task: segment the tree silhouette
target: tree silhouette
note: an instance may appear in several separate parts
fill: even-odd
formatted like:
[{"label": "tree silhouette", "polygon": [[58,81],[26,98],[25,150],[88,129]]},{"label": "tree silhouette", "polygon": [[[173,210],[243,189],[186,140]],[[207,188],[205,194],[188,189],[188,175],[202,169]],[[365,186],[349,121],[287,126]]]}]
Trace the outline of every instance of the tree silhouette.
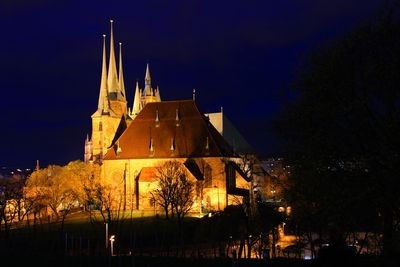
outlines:
[{"label": "tree silhouette", "polygon": [[314,51],[293,86],[296,99],[281,115],[276,124],[277,131],[283,142],[286,160],[292,165],[291,186],[287,196],[293,205],[293,216],[302,230],[312,230],[329,235],[331,245],[343,246],[345,234],[350,231],[359,230],[381,231],[384,235],[383,241],[384,253],[388,255],[393,254],[393,234],[400,205],[397,182],[400,165],[400,140],[398,136],[400,128],[400,33],[400,26],[393,16],[387,15],[383,20],[357,29],[333,43]]}]

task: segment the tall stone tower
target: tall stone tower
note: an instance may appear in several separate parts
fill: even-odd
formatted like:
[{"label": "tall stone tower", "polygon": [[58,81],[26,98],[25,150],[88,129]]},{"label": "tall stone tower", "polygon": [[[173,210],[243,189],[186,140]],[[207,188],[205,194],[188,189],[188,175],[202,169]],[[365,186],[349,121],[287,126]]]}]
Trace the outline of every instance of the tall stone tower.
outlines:
[{"label": "tall stone tower", "polygon": [[[110,146],[121,120],[127,120],[127,103],[125,93],[125,89],[123,77],[122,62],[122,48],[120,43],[119,58],[119,77],[117,71],[114,47],[113,22],[111,19],[110,44],[109,66],[107,74],[106,51],[106,44],[105,35],[103,35],[103,47],[102,70],[98,106],[96,110],[91,117],[92,121],[92,131],[91,140],[87,140],[85,143],[85,161],[101,162],[109,146]],[[91,148],[86,147],[90,144]],[[86,151],[91,150],[91,153]]]},{"label": "tall stone tower", "polygon": [[110,20],[111,24],[110,35],[110,48],[108,69],[107,71],[106,52],[106,36],[103,35],[102,69],[98,105],[97,109],[91,117],[92,123],[92,129],[91,140],[88,135],[85,141],[84,158],[84,162],[102,162],[103,157],[112,143],[121,133],[121,125],[127,126],[144,107],[148,103],[161,101],[160,95],[158,87],[155,89],[151,87],[151,80],[149,64],[146,66],[145,83],[144,89],[139,89],[139,84],[137,81],[132,109],[130,112],[127,108],[127,104],[122,62],[122,44],[119,42],[119,69],[118,74],[114,48],[113,21]]}]

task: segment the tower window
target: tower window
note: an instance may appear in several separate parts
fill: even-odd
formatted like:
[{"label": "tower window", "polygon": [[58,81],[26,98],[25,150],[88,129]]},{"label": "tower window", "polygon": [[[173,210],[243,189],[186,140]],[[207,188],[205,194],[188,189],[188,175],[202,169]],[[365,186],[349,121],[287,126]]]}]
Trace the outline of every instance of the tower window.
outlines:
[{"label": "tower window", "polygon": [[102,131],[102,122],[99,122],[99,131]]}]

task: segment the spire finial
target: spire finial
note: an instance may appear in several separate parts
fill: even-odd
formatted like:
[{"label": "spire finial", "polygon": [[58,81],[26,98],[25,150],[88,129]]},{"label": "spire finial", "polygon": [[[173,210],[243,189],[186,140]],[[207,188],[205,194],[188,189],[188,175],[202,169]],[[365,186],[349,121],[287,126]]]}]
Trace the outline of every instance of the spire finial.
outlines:
[{"label": "spire finial", "polygon": [[192,92],[192,97],[193,101],[195,101],[195,97],[196,91],[194,88]]},{"label": "spire finial", "polygon": [[107,82],[108,84],[108,88],[109,92],[117,92],[119,88],[117,72],[114,45],[113,26],[113,22],[114,22],[111,18],[110,23],[110,56],[109,61],[108,78]]}]

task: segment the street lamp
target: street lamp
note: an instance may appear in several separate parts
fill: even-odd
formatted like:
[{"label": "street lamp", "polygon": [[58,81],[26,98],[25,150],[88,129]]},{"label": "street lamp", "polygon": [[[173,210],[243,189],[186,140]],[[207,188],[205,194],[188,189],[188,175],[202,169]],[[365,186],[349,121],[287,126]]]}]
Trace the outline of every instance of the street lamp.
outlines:
[{"label": "street lamp", "polygon": [[107,251],[108,248],[108,224],[106,221],[105,226],[105,245]]},{"label": "street lamp", "polygon": [[219,187],[215,185],[214,184],[214,188],[217,188],[217,192],[218,206],[218,211],[220,211],[220,207],[219,192]]},{"label": "street lamp", "polygon": [[111,243],[111,256],[113,256],[113,245],[115,241],[115,235],[111,235],[110,239],[109,239]]}]

